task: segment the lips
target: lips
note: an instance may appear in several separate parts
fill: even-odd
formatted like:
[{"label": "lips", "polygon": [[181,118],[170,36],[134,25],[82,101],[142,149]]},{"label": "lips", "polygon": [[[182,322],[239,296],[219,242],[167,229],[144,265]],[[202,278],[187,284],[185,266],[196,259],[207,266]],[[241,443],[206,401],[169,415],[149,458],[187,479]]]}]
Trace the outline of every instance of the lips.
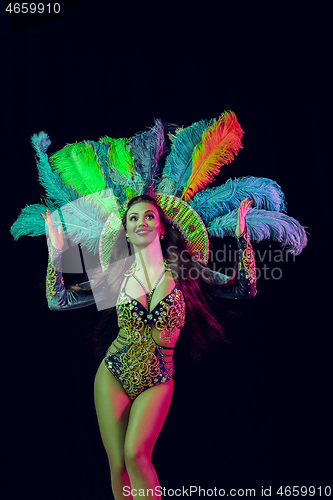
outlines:
[{"label": "lips", "polygon": [[138,229],[136,232],[136,234],[140,234],[144,235],[142,234],[146,234],[152,231],[149,229]]}]

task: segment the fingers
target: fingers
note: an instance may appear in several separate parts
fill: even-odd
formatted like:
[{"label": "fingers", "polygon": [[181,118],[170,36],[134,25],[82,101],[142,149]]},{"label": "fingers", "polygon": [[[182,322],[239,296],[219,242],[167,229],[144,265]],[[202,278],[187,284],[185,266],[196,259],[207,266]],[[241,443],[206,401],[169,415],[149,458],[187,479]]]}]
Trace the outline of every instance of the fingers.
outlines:
[{"label": "fingers", "polygon": [[53,223],[50,211],[47,208],[46,210],[47,218],[51,227],[53,226]]},{"label": "fingers", "polygon": [[46,210],[46,215],[41,213],[42,214],[40,214],[45,221],[49,227],[51,229],[55,228],[54,227],[50,211],[47,208]]},{"label": "fingers", "polygon": [[245,198],[247,199],[242,200],[242,202],[241,203],[245,205],[243,206],[250,206],[253,202],[255,200],[249,200],[249,197]]},{"label": "fingers", "polygon": [[[51,231],[55,234],[57,234],[57,231],[54,226],[50,211],[47,208],[46,210],[46,215],[42,213],[40,214],[48,226]],[[63,230],[62,226],[58,226],[58,232],[61,236],[63,232]]]},{"label": "fingers", "polygon": [[63,236],[63,228],[60,224],[58,227],[58,232],[54,226],[51,215],[50,211],[46,208],[46,215],[41,213],[41,216],[49,227],[49,235],[52,245],[59,250],[62,249],[64,243]]},{"label": "fingers", "polygon": [[253,202],[255,200],[249,200],[249,197],[245,198],[247,199],[242,200],[241,205],[240,203],[240,208],[241,210],[245,210],[247,211],[250,206]]},{"label": "fingers", "polygon": [[249,200],[249,197],[245,198],[247,199],[242,200],[238,212],[238,222],[241,228],[242,229],[245,223],[245,218],[248,210],[250,206],[253,202],[253,200]]},{"label": "fingers", "polygon": [[45,222],[49,227],[50,228],[51,228],[48,218],[49,217],[44,214],[42,213],[40,214],[42,218],[43,218]]}]

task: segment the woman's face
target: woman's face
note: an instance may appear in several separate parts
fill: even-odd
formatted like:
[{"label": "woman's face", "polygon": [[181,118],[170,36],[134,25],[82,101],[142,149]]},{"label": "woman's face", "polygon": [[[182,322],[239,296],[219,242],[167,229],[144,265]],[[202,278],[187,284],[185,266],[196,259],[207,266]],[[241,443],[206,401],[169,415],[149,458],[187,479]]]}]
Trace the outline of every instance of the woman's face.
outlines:
[{"label": "woman's face", "polygon": [[156,238],[160,239],[160,237],[164,232],[164,227],[161,222],[157,208],[152,204],[148,202],[140,202],[131,206],[127,213],[126,220],[126,235],[132,243],[133,245],[140,246],[146,246],[156,240]]}]

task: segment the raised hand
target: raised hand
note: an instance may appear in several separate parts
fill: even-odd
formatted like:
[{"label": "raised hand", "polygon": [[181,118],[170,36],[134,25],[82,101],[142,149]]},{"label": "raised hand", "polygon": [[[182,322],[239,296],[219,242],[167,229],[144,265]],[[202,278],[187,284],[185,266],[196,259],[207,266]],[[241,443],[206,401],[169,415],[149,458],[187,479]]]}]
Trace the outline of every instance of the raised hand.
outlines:
[{"label": "raised hand", "polygon": [[238,237],[244,232],[246,224],[245,220],[247,212],[250,206],[253,202],[253,200],[249,200],[248,196],[247,198],[242,201],[238,210],[238,219],[235,233],[237,238]]},{"label": "raised hand", "polygon": [[56,229],[53,224],[52,218],[49,210],[47,208],[46,210],[46,215],[44,214],[40,214],[43,218],[47,224],[49,228],[49,236],[52,244],[55,249],[61,250],[64,244],[63,235],[63,230],[62,226],[58,226],[58,232]]}]

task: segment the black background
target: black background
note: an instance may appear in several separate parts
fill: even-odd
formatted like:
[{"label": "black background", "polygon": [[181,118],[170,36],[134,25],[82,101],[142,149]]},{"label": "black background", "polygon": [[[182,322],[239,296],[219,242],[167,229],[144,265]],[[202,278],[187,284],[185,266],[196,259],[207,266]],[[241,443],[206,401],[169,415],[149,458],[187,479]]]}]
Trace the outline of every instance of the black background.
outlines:
[{"label": "black background", "polygon": [[[112,5],[82,1],[67,3],[60,1],[62,16],[10,16],[3,11],[1,23],[3,83],[2,100],[3,258],[3,391],[4,433],[6,440],[4,472],[7,499],[29,494],[38,499],[106,500],[111,497],[107,459],[99,435],[93,404],[93,377],[100,361],[94,356],[89,335],[100,316],[94,307],[71,312],[56,313],[47,309],[43,284],[47,261],[45,238],[22,238],[14,242],[8,230],[25,204],[37,203],[44,192],[38,182],[30,136],[44,129],[52,140],[48,155],[69,143],[104,136],[129,137],[151,125],[156,117],[186,126],[203,118],[218,117],[223,110],[233,109],[245,133],[242,150],[232,164],[221,169],[217,185],[230,178],[251,175],[272,178],[282,186],[288,206],[288,213],[308,229],[308,245],[300,256],[286,262],[266,265],[282,269],[282,279],[259,279],[257,298],[249,301],[223,304],[217,312],[232,342],[228,347],[221,342],[199,364],[191,360],[182,344],[176,354],[175,390],[172,407],[154,451],[153,459],[162,487],[256,488],[259,497],[261,486],[327,486],[331,478],[330,400],[331,396],[331,327],[328,321],[328,287],[331,270],[331,245],[328,191],[331,179],[325,153],[328,143],[326,82],[327,14],[321,8],[288,8],[282,4],[238,4],[233,7],[222,2],[196,4],[192,2]],[[260,252],[282,248],[276,242],[253,243]],[[221,248],[221,241],[212,240],[215,249]],[[231,238],[224,243],[236,245]]]}]

